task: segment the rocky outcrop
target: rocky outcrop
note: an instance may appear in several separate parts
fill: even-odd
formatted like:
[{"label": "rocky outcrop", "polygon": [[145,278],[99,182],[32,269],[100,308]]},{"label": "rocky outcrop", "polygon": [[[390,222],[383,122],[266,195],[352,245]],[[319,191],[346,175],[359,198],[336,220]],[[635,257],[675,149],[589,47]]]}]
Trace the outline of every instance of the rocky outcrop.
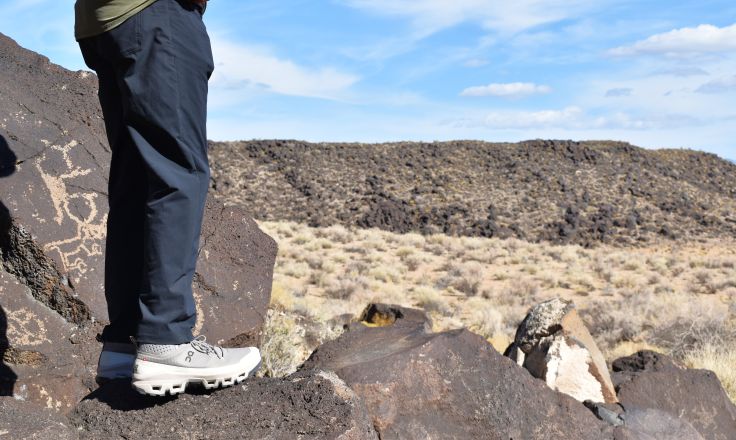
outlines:
[{"label": "rocky outcrop", "polygon": [[531,309],[517,330],[514,341],[505,353],[519,365],[525,367],[533,376],[545,381],[549,387],[573,397],[582,402],[587,400],[610,403],[618,401],[615,392],[604,357],[578,314],[572,302],[558,299],[553,299],[537,305]]},{"label": "rocky outcrop", "polygon": [[[316,350],[302,368],[316,368],[333,370],[364,400],[376,429],[382,439],[401,438],[432,438],[455,439],[479,438],[498,439],[590,439],[607,438],[612,428],[600,421],[580,403],[565,395],[552,390],[496,351],[482,338],[465,330],[431,333],[426,330],[426,320],[418,319],[418,311],[392,306],[395,321],[389,325],[369,327],[360,323],[351,324],[346,332],[336,340],[325,344]],[[401,316],[412,317],[404,321]]]},{"label": "rocky outcrop", "polygon": [[723,440],[736,438],[736,407],[729,399],[715,374],[711,371],[682,368],[666,356],[648,351],[642,351],[630,356],[616,360],[613,364],[614,373],[613,377],[621,405],[628,411],[649,411],[660,415],[659,421],[669,417],[691,426],[705,439],[714,440]]},{"label": "rocky outcrop", "polygon": [[189,394],[164,399],[142,396],[133,391],[128,383],[118,381],[107,384],[81,402],[72,417],[73,424],[79,428],[81,439],[133,438],[143,439],[217,438],[302,439],[368,440],[377,438],[363,404],[345,384],[331,372],[311,371],[296,374],[284,379],[251,379],[240,385],[208,394]]},{"label": "rocky outcrop", "polygon": [[[4,309],[6,331],[0,337],[5,343],[3,364],[0,370],[1,392],[68,410],[91,388],[95,353],[99,348],[93,339],[107,318],[104,290],[104,253],[107,212],[107,183],[110,155],[96,92],[96,77],[88,72],[71,72],[51,63],[44,57],[23,49],[7,37],[0,35],[0,228],[0,308]],[[211,197],[207,201],[194,288],[198,319],[194,330],[222,344],[231,346],[258,344],[269,301],[276,245],[242,209],[225,205]]]}]

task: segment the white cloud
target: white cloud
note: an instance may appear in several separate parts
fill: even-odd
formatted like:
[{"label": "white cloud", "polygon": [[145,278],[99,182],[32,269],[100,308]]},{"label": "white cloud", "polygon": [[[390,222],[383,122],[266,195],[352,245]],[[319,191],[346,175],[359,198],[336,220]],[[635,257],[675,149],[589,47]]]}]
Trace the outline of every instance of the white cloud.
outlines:
[{"label": "white cloud", "polygon": [[581,108],[575,106],[571,106],[561,110],[545,110],[533,112],[523,111],[500,111],[488,113],[483,122],[485,126],[498,129],[515,129],[549,127],[551,126],[558,127],[575,127],[579,126],[580,121],[583,116],[583,112]]},{"label": "white cloud", "polygon": [[581,131],[606,129],[611,130],[630,130],[634,131],[647,130],[656,130],[670,128],[679,128],[687,126],[700,126],[705,124],[703,121],[688,115],[680,114],[654,114],[643,116],[636,116],[620,111],[611,112],[600,115],[591,115],[578,106],[570,106],[563,109],[557,110],[527,111],[496,111],[489,113],[479,122],[465,120],[465,124],[469,126],[479,125],[498,130],[528,130],[551,129],[577,130]]},{"label": "white cloud", "polygon": [[536,94],[543,94],[551,92],[551,87],[544,85],[538,85],[534,83],[516,82],[512,83],[494,83],[484,86],[477,86],[466,88],[461,92],[460,96],[492,96],[516,98]]},{"label": "white cloud", "polygon": [[440,30],[468,21],[481,23],[485,28],[497,31],[513,33],[536,26],[557,21],[574,16],[592,7],[591,2],[580,0],[517,0],[513,2],[505,2],[486,0],[341,0],[345,5],[383,15],[403,17],[411,20],[415,34],[419,37],[428,36]]},{"label": "white cloud", "polygon": [[605,94],[605,97],[621,97],[630,96],[634,90],[630,88],[613,88],[608,90],[607,90]]},{"label": "white cloud", "polygon": [[718,94],[722,93],[736,90],[736,75],[733,76],[720,78],[709,81],[703,84],[695,90],[697,93],[712,94]]},{"label": "white cloud", "polygon": [[675,67],[656,70],[653,74],[656,75],[666,75],[678,77],[686,77],[708,75],[709,73],[705,70],[699,67],[691,66],[678,66],[680,67]]},{"label": "white cloud", "polygon": [[226,89],[259,88],[278,94],[329,99],[341,99],[349,87],[359,80],[358,76],[329,67],[313,68],[299,65],[290,60],[281,59],[262,48],[232,42],[221,38],[213,37],[212,42],[213,53],[216,65],[211,83],[213,88]]},{"label": "white cloud", "polygon": [[610,54],[616,56],[631,56],[645,54],[672,56],[688,56],[702,54],[736,51],[736,24],[724,27],[717,27],[712,25],[704,24],[696,27],[682,28],[663,33],[653,35],[645,39],[628,46],[622,46],[609,50]]},{"label": "white cloud", "polygon": [[485,66],[489,64],[489,61],[487,59],[479,58],[472,58],[467,60],[462,64],[466,67],[474,68],[481,67]]}]

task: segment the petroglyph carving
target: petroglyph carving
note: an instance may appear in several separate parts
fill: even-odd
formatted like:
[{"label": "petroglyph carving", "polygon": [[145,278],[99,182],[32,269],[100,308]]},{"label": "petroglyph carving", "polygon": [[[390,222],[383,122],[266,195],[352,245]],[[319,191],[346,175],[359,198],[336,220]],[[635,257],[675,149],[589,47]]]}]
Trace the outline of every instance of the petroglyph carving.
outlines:
[{"label": "petroglyph carving", "polygon": [[50,341],[47,337],[47,331],[43,320],[30,310],[25,308],[21,308],[7,313],[8,324],[7,335],[12,346],[36,346]]},{"label": "petroglyph carving", "polygon": [[[64,146],[54,145],[49,145],[45,153],[38,158],[35,164],[49,193],[55,210],[54,221],[61,226],[66,220],[74,223],[74,235],[70,236],[45,244],[44,249],[47,252],[57,251],[63,266],[62,270],[66,272],[75,272],[81,276],[88,271],[88,262],[90,257],[103,255],[102,241],[105,237],[107,214],[102,214],[98,208],[99,194],[95,192],[80,190],[76,188],[71,192],[68,188],[70,181],[78,177],[87,175],[91,173],[92,169],[83,169],[73,164],[69,153],[78,145],[77,141],[73,140]],[[66,168],[66,172],[50,174],[44,170],[43,164],[49,154],[61,154]],[[80,204],[87,209],[79,209]]]}]

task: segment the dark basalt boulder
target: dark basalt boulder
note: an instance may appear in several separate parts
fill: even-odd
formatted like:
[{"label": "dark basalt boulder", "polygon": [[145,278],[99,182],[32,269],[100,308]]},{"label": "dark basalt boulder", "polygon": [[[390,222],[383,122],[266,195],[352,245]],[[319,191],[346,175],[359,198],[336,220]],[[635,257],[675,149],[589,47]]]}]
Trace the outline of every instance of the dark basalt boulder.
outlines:
[{"label": "dark basalt boulder", "polygon": [[81,402],[71,418],[74,425],[79,427],[81,439],[137,438],[144,439],[215,438],[220,439],[311,439],[364,440],[377,439],[364,405],[357,397],[333,372],[310,371],[296,374],[284,379],[250,379],[242,384],[210,393],[186,394],[177,397],[157,398],[143,396],[132,390],[129,383],[117,381],[105,385]]},{"label": "dark basalt boulder", "polygon": [[691,426],[705,439],[714,440],[736,439],[736,407],[729,399],[715,374],[707,370],[686,369],[678,365],[665,355],[649,351],[642,351],[630,356],[616,360],[613,364],[613,379],[620,403],[627,412],[634,411],[655,410],[666,414],[660,420],[667,416]]},{"label": "dark basalt boulder", "polygon": [[[71,72],[51,63],[44,57],[20,47],[12,40],[0,34],[0,225],[0,267],[3,281],[0,285],[0,307],[6,309],[6,328],[0,338],[7,346],[2,349],[5,359],[0,369],[0,392],[43,403],[49,397],[58,409],[69,408],[91,389],[98,346],[94,341],[95,335],[107,319],[104,291],[104,254],[107,211],[107,185],[110,155],[97,95],[97,78],[90,72]],[[201,238],[197,270],[193,284],[198,315],[195,332],[209,335],[210,340],[229,346],[258,344],[270,297],[273,267],[277,250],[275,242],[258,228],[257,224],[240,208],[227,206],[211,197],[207,202]]]},{"label": "dark basalt boulder", "polygon": [[66,413],[73,409],[77,402],[87,394],[93,385],[93,377],[98,347],[94,336],[100,325],[91,324],[85,329],[72,324],[34,298],[28,287],[20,283],[17,279],[0,268],[0,395],[11,396],[20,401],[31,402],[43,407]]},{"label": "dark basalt boulder", "polygon": [[[507,439],[590,439],[611,438],[613,428],[598,419],[580,403],[570,397],[552,390],[509,359],[504,357],[482,338],[465,330],[431,333],[426,330],[424,321],[416,319],[417,311],[404,309],[399,315],[412,317],[411,321],[396,320],[393,325],[369,327],[360,323],[351,324],[343,335],[317,349],[301,368],[332,369],[364,400],[380,438]],[[397,305],[390,308],[401,310]]]}]

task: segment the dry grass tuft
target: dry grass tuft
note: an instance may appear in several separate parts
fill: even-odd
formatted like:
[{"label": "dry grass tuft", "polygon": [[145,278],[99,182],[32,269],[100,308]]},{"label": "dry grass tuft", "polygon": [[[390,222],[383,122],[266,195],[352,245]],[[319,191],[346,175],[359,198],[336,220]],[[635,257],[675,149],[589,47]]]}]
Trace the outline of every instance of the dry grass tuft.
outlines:
[{"label": "dry grass tuft", "polygon": [[708,342],[699,346],[685,354],[684,363],[691,368],[697,368],[710,370],[715,372],[731,400],[736,403],[736,346],[733,344],[720,344]]}]

